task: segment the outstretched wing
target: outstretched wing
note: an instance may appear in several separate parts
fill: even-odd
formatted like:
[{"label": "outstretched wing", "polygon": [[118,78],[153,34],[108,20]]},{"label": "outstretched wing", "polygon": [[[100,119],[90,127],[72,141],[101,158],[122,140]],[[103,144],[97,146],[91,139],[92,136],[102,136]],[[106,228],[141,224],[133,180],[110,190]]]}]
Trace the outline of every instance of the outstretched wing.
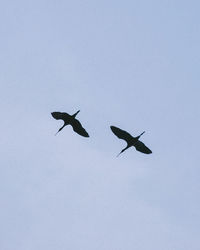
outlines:
[{"label": "outstretched wing", "polygon": [[114,134],[119,138],[124,140],[128,142],[129,141],[133,138],[129,133],[121,129],[114,126],[110,126],[111,129]]},{"label": "outstretched wing", "polygon": [[134,145],[137,151],[139,151],[146,154],[151,154],[152,152],[144,143],[138,140]]},{"label": "outstretched wing", "polygon": [[62,112],[52,112],[51,114],[53,118],[57,120],[62,119],[60,120],[67,121],[69,119],[70,119],[71,116],[69,114]]},{"label": "outstretched wing", "polygon": [[76,119],[75,118],[72,122],[71,120],[71,126],[72,126],[74,131],[80,135],[85,137],[89,137],[89,135],[86,130],[82,127],[81,123]]}]

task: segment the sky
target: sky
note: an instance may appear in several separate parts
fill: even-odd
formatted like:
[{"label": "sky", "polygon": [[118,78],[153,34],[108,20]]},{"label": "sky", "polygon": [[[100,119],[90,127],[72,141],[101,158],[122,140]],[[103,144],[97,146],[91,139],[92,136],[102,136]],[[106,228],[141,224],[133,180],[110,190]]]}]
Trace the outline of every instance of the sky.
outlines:
[{"label": "sky", "polygon": [[[0,147],[1,151],[0,178],[0,250],[134,250],[199,250],[200,207],[199,130],[200,125],[199,98],[200,30],[199,1],[173,0],[110,1],[26,0],[9,0],[0,2],[0,70],[1,134]],[[118,126],[135,136],[146,130],[141,140],[154,152],[149,156],[130,148],[119,157],[115,156],[127,145],[110,131],[110,125]],[[89,133],[90,138],[81,137],[68,126],[56,136],[53,136],[62,125],[62,121],[56,121],[51,116],[51,112],[60,111],[72,114],[81,109],[77,117]]]}]

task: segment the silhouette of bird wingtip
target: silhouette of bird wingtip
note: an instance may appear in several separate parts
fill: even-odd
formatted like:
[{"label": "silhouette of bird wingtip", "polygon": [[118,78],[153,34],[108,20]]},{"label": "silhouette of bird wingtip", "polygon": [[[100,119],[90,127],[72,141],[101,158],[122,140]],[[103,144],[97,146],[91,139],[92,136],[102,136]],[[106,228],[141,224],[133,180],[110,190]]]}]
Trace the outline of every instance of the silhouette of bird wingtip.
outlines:
[{"label": "silhouette of bird wingtip", "polygon": [[115,129],[115,126],[111,125],[110,128],[113,132],[113,129]]},{"label": "silhouette of bird wingtip", "polygon": [[90,137],[88,133],[87,132],[82,136],[86,137]]},{"label": "silhouette of bird wingtip", "polygon": [[57,113],[59,112],[51,112],[52,117],[56,119],[57,117]]}]

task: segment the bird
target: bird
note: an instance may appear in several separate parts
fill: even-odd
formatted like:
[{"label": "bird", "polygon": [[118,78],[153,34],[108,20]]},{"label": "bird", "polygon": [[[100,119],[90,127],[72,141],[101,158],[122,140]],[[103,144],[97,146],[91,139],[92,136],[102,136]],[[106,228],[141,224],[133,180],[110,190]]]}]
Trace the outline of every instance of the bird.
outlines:
[{"label": "bird", "polygon": [[79,109],[77,112],[72,115],[68,114],[69,113],[59,112],[52,112],[51,114],[54,119],[58,120],[60,119],[64,121],[64,125],[59,129],[55,135],[62,130],[65,126],[70,125],[71,125],[74,131],[80,135],[84,137],[89,137],[89,135],[86,130],[82,127],[81,123],[75,118],[76,116],[80,111]]},{"label": "bird", "polygon": [[144,143],[139,140],[139,139],[145,132],[145,131],[140,134],[139,136],[135,137],[132,136],[132,135],[125,131],[119,128],[114,126],[110,126],[111,129],[114,134],[120,139],[122,139],[126,141],[127,142],[127,146],[123,149],[122,150],[117,156],[118,156],[122,153],[127,149],[132,146],[133,146],[137,149],[136,150],[146,154],[151,154],[152,152]]}]

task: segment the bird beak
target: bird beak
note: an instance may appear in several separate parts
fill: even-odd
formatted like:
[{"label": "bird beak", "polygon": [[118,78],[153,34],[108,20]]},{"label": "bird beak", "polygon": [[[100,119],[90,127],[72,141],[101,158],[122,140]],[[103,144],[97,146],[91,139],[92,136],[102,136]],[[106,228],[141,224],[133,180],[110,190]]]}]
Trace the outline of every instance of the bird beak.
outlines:
[{"label": "bird beak", "polygon": [[56,133],[55,136],[60,132],[60,128]]},{"label": "bird beak", "polygon": [[122,151],[116,156],[117,158],[122,152]]}]

